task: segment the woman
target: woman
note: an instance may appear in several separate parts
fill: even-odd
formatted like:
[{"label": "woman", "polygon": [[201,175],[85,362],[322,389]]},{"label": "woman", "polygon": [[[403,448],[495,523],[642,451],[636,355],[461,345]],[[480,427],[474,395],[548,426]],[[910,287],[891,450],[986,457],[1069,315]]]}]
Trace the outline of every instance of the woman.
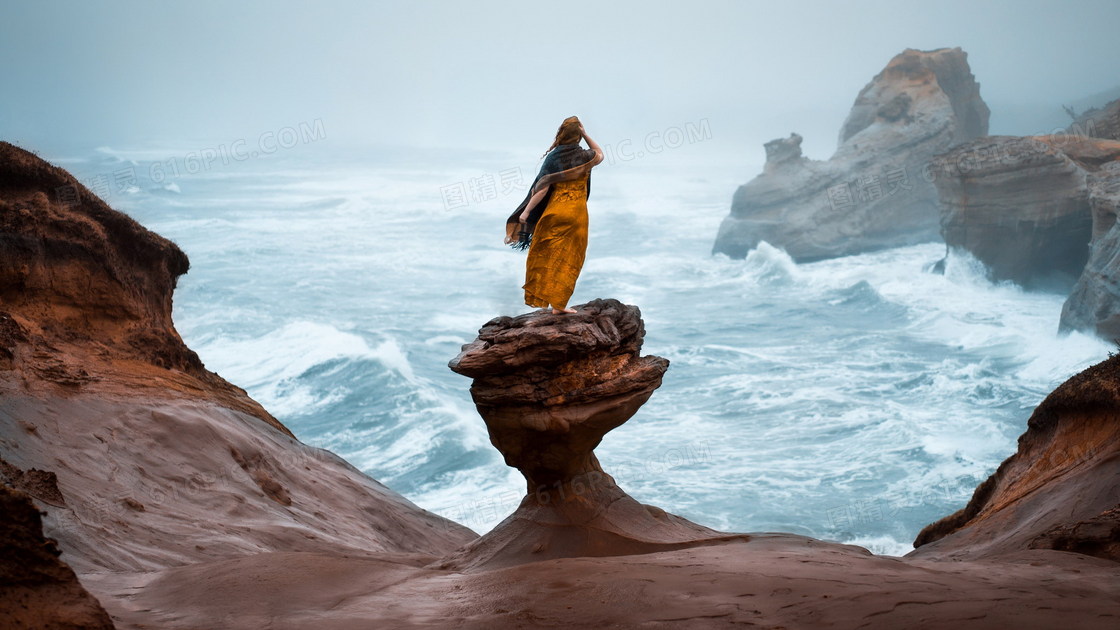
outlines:
[{"label": "woman", "polygon": [[[595,141],[588,136],[577,117],[573,116],[564,120],[525,199],[507,219],[505,242],[518,249],[528,249],[524,289],[525,303],[530,306],[550,308],[553,314],[577,312],[566,306],[584,262],[588,230],[587,199],[590,189],[590,170],[604,159],[603,151]],[[585,150],[578,143],[584,138],[590,148]]]}]

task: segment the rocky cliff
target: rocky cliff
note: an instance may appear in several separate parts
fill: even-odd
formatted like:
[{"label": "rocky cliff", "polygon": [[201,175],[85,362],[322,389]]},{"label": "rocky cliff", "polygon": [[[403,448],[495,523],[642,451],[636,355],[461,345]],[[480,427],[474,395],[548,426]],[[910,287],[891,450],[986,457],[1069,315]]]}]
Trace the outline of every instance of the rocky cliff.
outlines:
[{"label": "rocky cliff", "polygon": [[1120,141],[1067,133],[1032,137],[991,136],[970,141],[932,159],[930,169],[939,196],[943,237],[947,245],[970,252],[986,265],[993,279],[1010,280],[1029,287],[1070,293],[1060,319],[1060,328],[1089,331],[1109,339],[1120,338],[1120,288],[1114,282],[1120,272],[1120,232],[1113,233],[1120,196]]},{"label": "rocky cliff", "polygon": [[916,549],[911,556],[959,559],[997,556],[1029,549],[1052,549],[1076,552],[1120,562],[1120,356],[1115,356],[1080,373],[1056,389],[1036,409],[1028,421],[1028,429],[1019,439],[1017,452],[1002,463],[995,473],[977,488],[969,504],[960,511],[926,527],[915,540]]},{"label": "rocky cliff", "polygon": [[1061,329],[1089,331],[1109,340],[1120,340],[1120,252],[1120,228],[1117,224],[1117,218],[1120,213],[1120,160],[1103,165],[1088,181],[1088,200],[1091,217],[1092,232],[1087,261],[1062,310],[1060,324]]},{"label": "rocky cliff", "polygon": [[941,205],[942,234],[948,246],[965,249],[986,264],[995,280],[1011,280],[1028,287],[1069,289],[1086,264],[1093,223],[1091,206],[1099,203],[1094,192],[1096,182],[1111,176],[1104,166],[1120,159],[1120,142],[1062,135],[1029,137],[993,136],[970,141],[932,160],[931,165]]},{"label": "rocky cliff", "polygon": [[927,51],[907,50],[895,57],[859,94],[840,132],[838,149],[828,161],[814,161],[801,156],[801,137],[794,133],[790,138],[765,144],[767,160],[763,173],[735,191],[729,216],[722,223],[712,251],[741,259],[762,240],[784,249],[799,262],[937,240],[939,236],[937,196],[925,167],[931,157],[957,144],[987,134],[989,113],[962,50],[958,48]]},{"label": "rocky cliff", "polygon": [[65,561],[82,576],[105,571],[152,571],[241,554],[275,551],[351,550],[443,554],[476,537],[471,531],[420,509],[327,451],[306,446],[243,391],[208,370],[176,334],[170,313],[176,279],[188,269],[188,259],[177,246],[109,207],[66,172],[9,143],[0,143],[0,470],[9,486],[39,479],[23,488],[46,512],[43,521],[47,535],[57,540]]}]

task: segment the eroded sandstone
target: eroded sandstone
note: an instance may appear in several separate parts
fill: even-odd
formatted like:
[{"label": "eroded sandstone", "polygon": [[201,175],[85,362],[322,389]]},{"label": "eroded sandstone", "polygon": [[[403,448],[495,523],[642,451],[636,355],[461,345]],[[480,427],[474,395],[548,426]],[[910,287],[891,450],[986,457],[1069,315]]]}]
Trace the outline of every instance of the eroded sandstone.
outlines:
[{"label": "eroded sandstone", "polygon": [[1057,549],[1087,553],[1120,562],[1120,529],[1117,525],[1117,509],[1120,505],[1120,356],[1115,356],[1082,372],[1060,386],[1039,405],[1028,421],[1028,429],[1019,439],[1017,452],[1002,463],[993,475],[978,487],[965,508],[924,528],[915,541],[913,556],[964,559],[986,558],[1031,549]]},{"label": "eroded sandstone", "polygon": [[599,299],[576,307],[576,314],[555,315],[541,312],[492,319],[449,365],[453,371],[474,378],[470,391],[495,447],[502,453],[507,464],[520,470],[527,481],[527,494],[515,512],[488,533],[439,565],[443,568],[472,569],[501,567],[552,558],[628,555],[746,539],[750,537],[724,534],[632,499],[602,469],[593,451],[606,433],[627,421],[660,385],[669,361],[655,356],[639,356],[645,329],[638,308],[610,299]]}]

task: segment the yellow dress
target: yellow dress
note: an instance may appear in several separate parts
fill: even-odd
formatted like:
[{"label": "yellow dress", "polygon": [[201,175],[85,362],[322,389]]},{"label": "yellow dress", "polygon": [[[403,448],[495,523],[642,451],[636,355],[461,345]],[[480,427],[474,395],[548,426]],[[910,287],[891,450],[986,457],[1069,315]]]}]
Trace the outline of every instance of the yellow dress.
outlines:
[{"label": "yellow dress", "polygon": [[587,189],[587,174],[578,179],[553,183],[549,203],[535,226],[526,262],[525,303],[530,306],[539,307],[551,306],[556,309],[564,309],[573,291],[584,262],[588,236]]}]

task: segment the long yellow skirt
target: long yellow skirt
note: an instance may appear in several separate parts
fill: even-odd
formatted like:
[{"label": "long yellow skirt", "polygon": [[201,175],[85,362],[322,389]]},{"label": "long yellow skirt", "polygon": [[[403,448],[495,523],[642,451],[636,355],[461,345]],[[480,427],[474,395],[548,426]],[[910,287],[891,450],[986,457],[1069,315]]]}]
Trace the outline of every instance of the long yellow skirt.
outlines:
[{"label": "long yellow skirt", "polygon": [[526,262],[525,303],[530,306],[539,307],[551,306],[556,309],[565,309],[573,291],[584,262],[588,236],[588,221],[586,187],[587,176],[576,180],[556,182],[548,205],[535,227]]}]

